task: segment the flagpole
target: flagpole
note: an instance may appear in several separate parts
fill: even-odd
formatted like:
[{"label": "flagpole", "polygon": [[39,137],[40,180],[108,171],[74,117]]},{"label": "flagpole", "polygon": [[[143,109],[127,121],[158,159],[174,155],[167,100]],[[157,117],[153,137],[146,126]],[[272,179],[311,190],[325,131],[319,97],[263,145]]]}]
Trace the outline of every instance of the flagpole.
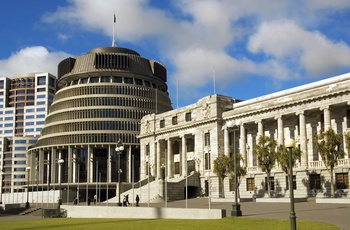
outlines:
[{"label": "flagpole", "polygon": [[113,35],[112,42],[112,47],[115,47],[115,31],[116,17],[115,13],[114,11],[113,25],[113,33],[112,37]]},{"label": "flagpole", "polygon": [[215,70],[215,66],[213,66],[213,76],[214,90],[214,96],[216,93],[216,81]]}]

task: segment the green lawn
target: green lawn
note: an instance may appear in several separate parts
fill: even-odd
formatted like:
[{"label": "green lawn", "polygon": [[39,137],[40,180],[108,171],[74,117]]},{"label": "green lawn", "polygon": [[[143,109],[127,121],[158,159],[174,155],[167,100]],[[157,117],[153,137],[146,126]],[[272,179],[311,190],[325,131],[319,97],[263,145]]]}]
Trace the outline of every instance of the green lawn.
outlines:
[{"label": "green lawn", "polygon": [[[81,218],[77,219],[67,218],[54,218],[50,219],[45,219],[26,221],[1,221],[0,226],[1,230],[14,229],[31,229],[35,230],[42,229],[79,229],[90,230],[103,229],[107,230],[112,229],[135,230],[133,229],[148,230],[146,229],[155,230],[168,230],[184,229],[189,230],[218,229],[223,230],[227,229],[244,230],[254,229],[265,230],[279,229],[284,230],[289,229],[290,225],[289,220],[281,220],[246,218],[226,218],[214,220],[181,220],[159,219],[85,219]],[[326,230],[339,229],[334,225],[326,223],[303,221],[297,221],[297,229],[300,230],[304,229],[307,230],[311,229]]]}]

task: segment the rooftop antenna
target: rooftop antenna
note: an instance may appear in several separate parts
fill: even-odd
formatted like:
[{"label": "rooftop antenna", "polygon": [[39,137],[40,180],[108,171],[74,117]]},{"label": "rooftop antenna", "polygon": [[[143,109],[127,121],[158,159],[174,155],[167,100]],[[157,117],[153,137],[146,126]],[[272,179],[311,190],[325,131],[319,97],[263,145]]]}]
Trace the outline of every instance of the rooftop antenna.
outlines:
[{"label": "rooftop antenna", "polygon": [[213,82],[214,86],[213,84],[214,88],[214,96],[216,93],[216,81],[215,70],[215,66],[213,66]]},{"label": "rooftop antenna", "polygon": [[113,24],[113,34],[112,43],[112,47],[115,47],[115,31],[116,17],[115,13],[114,11]]}]

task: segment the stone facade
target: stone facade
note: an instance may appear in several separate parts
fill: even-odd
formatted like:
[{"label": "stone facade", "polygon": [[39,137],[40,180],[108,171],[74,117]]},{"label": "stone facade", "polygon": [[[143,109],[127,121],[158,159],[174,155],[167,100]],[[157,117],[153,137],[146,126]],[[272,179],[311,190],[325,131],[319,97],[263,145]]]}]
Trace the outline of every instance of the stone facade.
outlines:
[{"label": "stone facade", "polygon": [[[224,180],[224,187],[220,186],[217,176],[213,172],[213,161],[222,154],[230,155],[237,151],[243,156],[242,164],[247,167],[247,175],[242,179],[239,190],[242,198],[262,197],[266,195],[266,174],[261,171],[253,154],[254,145],[260,135],[268,136],[276,140],[279,146],[284,144],[285,140],[292,138],[296,140],[296,144],[302,152],[301,157],[294,168],[295,184],[295,197],[330,196],[330,175],[325,167],[321,158],[315,148],[314,135],[331,127],[338,133],[346,133],[350,124],[350,74],[345,74],[313,83],[244,101],[238,101],[226,96],[214,95],[203,98],[193,105],[156,115],[146,115],[141,122],[141,130],[139,135],[141,150],[141,166],[141,179],[147,177],[148,171],[156,178],[161,178],[162,169],[166,169],[166,176],[170,182],[174,178],[185,178],[192,171],[199,172],[202,192],[213,197],[220,197],[224,189],[226,199],[234,197],[234,188],[229,177]],[[346,153],[345,159],[340,159],[335,169],[335,187],[337,195],[345,196],[348,192],[350,163],[344,142],[342,147]],[[289,196],[287,176],[276,163],[275,167],[272,172],[273,190],[273,196],[278,197]],[[228,122],[234,122],[240,120],[240,126],[227,127]]]}]

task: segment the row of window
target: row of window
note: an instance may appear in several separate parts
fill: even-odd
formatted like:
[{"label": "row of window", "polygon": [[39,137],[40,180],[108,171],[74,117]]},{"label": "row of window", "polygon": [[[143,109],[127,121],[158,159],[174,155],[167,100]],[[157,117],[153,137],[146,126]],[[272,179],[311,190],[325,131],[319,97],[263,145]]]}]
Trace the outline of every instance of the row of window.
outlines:
[{"label": "row of window", "polygon": [[[186,113],[185,114],[185,121],[188,122],[192,120],[191,113],[192,112],[188,112]],[[172,122],[171,124],[173,125],[177,125],[178,123],[178,116],[173,116],[172,118]],[[163,119],[161,120],[160,120],[159,124],[160,128],[164,128],[165,126],[165,120]]]},{"label": "row of window", "polygon": [[70,135],[51,137],[47,138],[39,139],[37,143],[38,146],[57,145],[77,144],[104,143],[117,143],[119,139],[120,141],[121,139],[123,143],[139,143],[138,138],[137,140],[136,134],[122,133],[109,133],[105,134],[82,134]]},{"label": "row of window", "polygon": [[139,131],[139,122],[129,121],[95,121],[93,122],[83,122],[67,123],[50,126],[44,128],[41,134],[41,135],[45,135],[63,132],[87,131],[100,130],[116,130]]},{"label": "row of window", "polygon": [[55,100],[63,99],[63,98],[79,96],[92,95],[110,94],[115,95],[127,95],[144,97],[149,98],[155,98],[155,90],[151,90],[146,88],[136,87],[127,86],[113,85],[102,85],[100,86],[90,86],[75,88],[71,88],[64,90],[58,91],[56,95],[55,96]]},{"label": "row of window", "polygon": [[123,106],[141,108],[153,110],[155,109],[155,104],[153,100],[148,100],[136,98],[110,97],[96,97],[92,98],[83,98],[71,100],[63,101],[61,103],[53,104],[50,109],[51,113],[52,112],[59,110],[78,107],[83,107],[106,106]]},{"label": "row of window", "polygon": [[47,124],[60,121],[78,119],[78,120],[88,118],[123,118],[140,119],[144,116],[150,113],[149,111],[138,110],[126,109],[91,109],[87,110],[78,110],[60,113],[61,114],[56,114],[51,116],[49,115],[46,119]]},{"label": "row of window", "polygon": [[[335,188],[338,189],[349,189],[349,174],[347,173],[336,173],[335,176]],[[309,189],[312,190],[320,190],[321,188],[321,175],[319,174],[310,174],[309,177]],[[255,182],[255,178],[246,178],[246,190],[249,191],[255,191],[256,189]],[[270,177],[271,189],[273,192],[276,188],[274,177]],[[297,188],[296,177],[294,174],[293,179],[293,189],[296,190]],[[286,177],[286,188],[288,191],[289,187],[289,180],[287,175]],[[231,179],[230,181],[230,191],[233,191],[234,185],[233,183],[231,188]],[[265,190],[267,190],[267,176],[265,179]]]},{"label": "row of window", "polygon": [[154,83],[152,83],[149,81],[136,78],[126,77],[116,76],[118,77],[102,76],[96,76],[94,77],[93,77],[77,79],[67,83],[66,86],[77,85],[91,83],[115,83],[132,84],[141,86],[150,87],[154,89],[156,89],[156,88],[165,92],[167,90],[166,89],[160,86],[158,86]]}]

